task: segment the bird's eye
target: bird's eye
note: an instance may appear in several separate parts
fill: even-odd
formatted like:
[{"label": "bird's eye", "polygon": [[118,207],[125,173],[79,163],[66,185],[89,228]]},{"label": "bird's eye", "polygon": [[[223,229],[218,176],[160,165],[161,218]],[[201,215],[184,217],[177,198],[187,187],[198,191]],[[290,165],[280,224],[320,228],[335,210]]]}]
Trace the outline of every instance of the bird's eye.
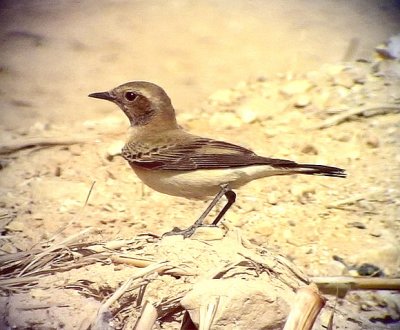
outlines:
[{"label": "bird's eye", "polygon": [[126,92],[124,96],[126,100],[131,101],[133,101],[139,96],[133,92]]}]

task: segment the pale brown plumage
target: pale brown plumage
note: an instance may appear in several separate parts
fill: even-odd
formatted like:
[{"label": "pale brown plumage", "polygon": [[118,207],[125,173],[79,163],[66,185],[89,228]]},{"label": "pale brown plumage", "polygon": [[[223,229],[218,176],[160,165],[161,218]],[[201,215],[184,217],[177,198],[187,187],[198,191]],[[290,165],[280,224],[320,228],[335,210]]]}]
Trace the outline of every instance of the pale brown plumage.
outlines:
[{"label": "pale brown plumage", "polygon": [[90,94],[89,96],[114,102],[123,110],[131,123],[130,136],[122,151],[122,155],[129,163],[141,180],[154,189],[167,194],[191,198],[203,198],[214,194],[219,191],[221,186],[233,188],[237,188],[253,180],[269,176],[298,174],[317,175],[336,177],[346,177],[343,169],[330,166],[311,164],[300,164],[289,160],[277,159],[260,156],[243,147],[229,143],[193,135],[184,131],[177,124],[174,109],[168,96],[163,89],[153,83],[139,81],[127,83],[117,87],[110,91]]}]

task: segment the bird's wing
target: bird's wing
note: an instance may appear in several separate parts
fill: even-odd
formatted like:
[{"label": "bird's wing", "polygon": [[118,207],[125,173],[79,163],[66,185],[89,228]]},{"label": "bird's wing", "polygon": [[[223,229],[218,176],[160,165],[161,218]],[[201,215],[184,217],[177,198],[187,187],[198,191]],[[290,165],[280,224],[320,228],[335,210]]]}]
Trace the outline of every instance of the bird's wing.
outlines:
[{"label": "bird's wing", "polygon": [[204,138],[196,138],[172,144],[167,144],[150,149],[142,146],[127,144],[122,151],[122,156],[132,165],[139,167],[148,169],[169,170],[177,170],[181,171],[201,169],[218,169],[247,166],[256,165],[270,165],[274,167],[292,167],[297,163],[287,160],[275,159],[258,156],[253,152],[243,147],[221,141]]}]

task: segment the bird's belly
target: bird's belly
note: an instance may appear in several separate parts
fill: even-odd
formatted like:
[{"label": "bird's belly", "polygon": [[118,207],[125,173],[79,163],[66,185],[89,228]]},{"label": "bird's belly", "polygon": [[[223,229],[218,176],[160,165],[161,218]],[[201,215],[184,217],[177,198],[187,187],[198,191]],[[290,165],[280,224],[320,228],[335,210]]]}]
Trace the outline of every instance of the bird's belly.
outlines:
[{"label": "bird's belly", "polygon": [[136,174],[146,185],[159,192],[175,196],[179,196],[188,198],[203,199],[217,194],[220,190],[222,184],[227,184],[234,189],[239,187],[257,178],[268,176],[268,169],[264,166],[255,166],[239,168],[219,169],[184,171],[158,170],[148,170],[131,166]]}]

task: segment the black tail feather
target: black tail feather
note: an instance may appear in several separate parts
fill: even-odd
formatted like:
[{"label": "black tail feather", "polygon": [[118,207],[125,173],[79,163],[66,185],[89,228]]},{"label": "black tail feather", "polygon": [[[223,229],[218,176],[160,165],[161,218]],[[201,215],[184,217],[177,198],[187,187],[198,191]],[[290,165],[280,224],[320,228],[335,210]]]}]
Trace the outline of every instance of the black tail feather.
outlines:
[{"label": "black tail feather", "polygon": [[334,177],[338,177],[345,178],[347,175],[344,169],[339,168],[331,166],[320,165],[310,164],[296,164],[296,172],[298,173],[310,175],[317,175]]}]

